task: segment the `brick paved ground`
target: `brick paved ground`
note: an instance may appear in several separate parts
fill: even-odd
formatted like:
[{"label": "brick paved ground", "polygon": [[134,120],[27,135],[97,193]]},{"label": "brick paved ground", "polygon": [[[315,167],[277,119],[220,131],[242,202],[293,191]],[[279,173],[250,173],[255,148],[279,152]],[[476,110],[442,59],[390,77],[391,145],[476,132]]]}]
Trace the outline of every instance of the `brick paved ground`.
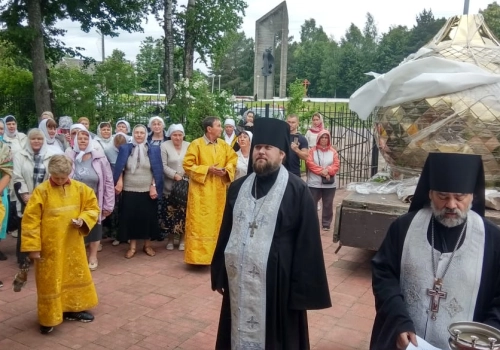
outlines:
[{"label": "brick paved ground", "polygon": [[[12,350],[23,349],[127,349],[132,350],[155,349],[214,349],[221,298],[217,293],[211,291],[209,268],[190,267],[183,264],[182,251],[165,251],[163,242],[154,242],[157,254],[153,259],[140,252],[131,261],[123,258],[127,246],[112,247],[110,240],[104,241],[104,249],[99,255],[99,269],[93,275],[101,304],[93,311],[97,319],[92,323],[65,322],[56,328],[52,334],[44,336],[39,333],[36,312],[36,293],[32,273],[27,286],[19,293],[14,293],[10,288],[13,277],[17,271],[15,260],[15,240],[10,237],[0,243],[0,249],[10,257],[7,261],[0,261],[0,278],[5,286],[0,289],[0,349]],[[374,313],[369,262],[374,253],[357,249],[344,247],[335,255],[337,244],[332,243],[332,232],[322,232],[323,247],[333,305],[330,309],[309,312],[310,341],[313,349],[321,350],[367,349]],[[338,203],[345,195],[345,191],[339,190],[336,199]]]}]

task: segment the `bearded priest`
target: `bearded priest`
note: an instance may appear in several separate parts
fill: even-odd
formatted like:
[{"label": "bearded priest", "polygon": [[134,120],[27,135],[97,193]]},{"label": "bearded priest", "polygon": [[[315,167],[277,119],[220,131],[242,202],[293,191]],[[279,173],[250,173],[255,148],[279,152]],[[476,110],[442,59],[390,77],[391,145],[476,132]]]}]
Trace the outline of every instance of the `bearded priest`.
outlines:
[{"label": "bearded priest", "polygon": [[372,280],[376,311],[376,316],[372,333],[370,350],[406,349],[410,342],[417,346],[416,334],[438,348],[448,349],[448,325],[460,321],[476,321],[500,328],[500,229],[485,218],[485,180],[482,160],[480,155],[442,153],[429,153],[408,213],[395,220],[391,225],[381,247],[372,261]]}]

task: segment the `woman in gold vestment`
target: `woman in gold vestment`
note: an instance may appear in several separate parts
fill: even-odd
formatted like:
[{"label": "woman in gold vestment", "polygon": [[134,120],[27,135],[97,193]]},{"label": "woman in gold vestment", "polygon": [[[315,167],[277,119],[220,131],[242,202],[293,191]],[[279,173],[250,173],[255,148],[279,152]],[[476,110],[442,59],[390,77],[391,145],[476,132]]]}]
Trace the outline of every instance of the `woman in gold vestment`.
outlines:
[{"label": "woman in gold vestment", "polygon": [[87,310],[96,306],[98,302],[96,291],[87,262],[84,239],[96,223],[100,212],[97,199],[92,189],[80,182],[68,179],[72,168],[72,162],[63,155],[52,156],[48,166],[50,178],[35,188],[26,206],[22,222],[22,230],[21,251],[29,253],[30,259],[34,260],[38,302],[38,315],[41,333],[46,334],[50,332],[65,319],[86,322],[92,321],[93,317]]}]

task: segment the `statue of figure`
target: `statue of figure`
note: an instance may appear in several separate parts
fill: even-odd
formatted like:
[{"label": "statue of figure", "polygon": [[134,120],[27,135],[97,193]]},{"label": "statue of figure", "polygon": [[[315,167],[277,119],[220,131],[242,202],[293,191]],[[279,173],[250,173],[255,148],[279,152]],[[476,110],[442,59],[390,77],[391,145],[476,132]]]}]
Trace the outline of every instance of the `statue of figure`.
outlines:
[{"label": "statue of figure", "polygon": [[262,74],[264,77],[269,76],[273,73],[274,65],[274,58],[271,52],[273,50],[271,48],[265,49],[263,55],[263,61]]}]

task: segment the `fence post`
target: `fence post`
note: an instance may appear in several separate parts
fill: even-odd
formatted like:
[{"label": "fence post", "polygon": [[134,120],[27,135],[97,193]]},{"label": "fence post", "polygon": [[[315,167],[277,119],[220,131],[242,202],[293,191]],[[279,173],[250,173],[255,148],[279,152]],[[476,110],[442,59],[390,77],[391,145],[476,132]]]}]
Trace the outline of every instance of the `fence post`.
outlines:
[{"label": "fence post", "polygon": [[378,172],[378,165],[379,151],[375,136],[373,134],[372,136],[372,144],[371,163],[371,177],[375,176]]},{"label": "fence post", "polygon": [[271,104],[267,103],[265,105],[265,118],[269,118],[269,111],[270,105]]}]

